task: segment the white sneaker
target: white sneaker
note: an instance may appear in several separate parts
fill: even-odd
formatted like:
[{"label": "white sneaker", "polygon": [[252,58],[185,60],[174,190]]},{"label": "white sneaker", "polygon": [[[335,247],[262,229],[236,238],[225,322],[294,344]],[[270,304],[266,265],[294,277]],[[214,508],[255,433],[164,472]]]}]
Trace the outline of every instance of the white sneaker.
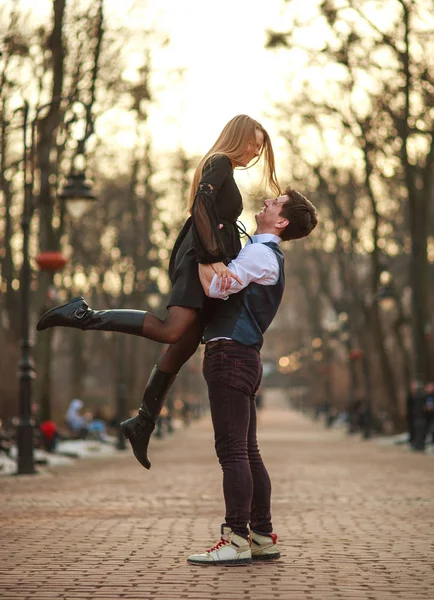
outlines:
[{"label": "white sneaker", "polygon": [[280,553],[276,543],[277,543],[277,536],[274,532],[266,536],[257,534],[250,530],[252,560],[271,560],[280,558]]},{"label": "white sneaker", "polygon": [[193,554],[189,556],[187,560],[190,564],[203,565],[216,565],[237,566],[251,564],[252,560],[252,555],[250,547],[250,541],[233,532],[230,527],[221,525],[221,539],[216,545],[202,554]]}]

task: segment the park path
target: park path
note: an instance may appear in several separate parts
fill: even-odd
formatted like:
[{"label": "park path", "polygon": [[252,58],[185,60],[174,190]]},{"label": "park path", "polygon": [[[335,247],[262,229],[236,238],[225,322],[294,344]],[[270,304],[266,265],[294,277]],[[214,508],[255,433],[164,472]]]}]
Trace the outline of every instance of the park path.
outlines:
[{"label": "park path", "polygon": [[188,553],[205,550],[218,540],[223,514],[220,470],[214,453],[211,425],[207,417],[163,440],[152,440],[152,471],[146,472],[135,460],[129,450],[111,457],[85,459],[37,476],[6,477],[0,478],[0,599],[79,600],[270,600],[274,599],[293,600],[428,600],[434,597],[434,456],[411,453],[403,448],[347,437],[343,430],[326,430],[322,424],[290,411],[269,409],[261,412],[259,442],[273,481],[273,521],[283,556],[280,561],[236,568],[190,566],[185,562]]}]

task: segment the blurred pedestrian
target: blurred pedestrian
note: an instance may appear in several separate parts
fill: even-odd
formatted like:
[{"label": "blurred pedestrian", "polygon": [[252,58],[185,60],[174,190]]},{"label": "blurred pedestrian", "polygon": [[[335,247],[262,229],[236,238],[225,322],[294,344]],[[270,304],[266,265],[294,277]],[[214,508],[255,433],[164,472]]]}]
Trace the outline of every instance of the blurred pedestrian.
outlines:
[{"label": "blurred pedestrian", "polygon": [[247,168],[252,161],[255,165],[262,155],[265,159],[266,182],[275,194],[280,194],[280,188],[276,177],[274,155],[269,135],[260,123],[246,115],[238,115],[228,122],[214,144],[201,160],[194,174],[188,207],[191,214],[177,238],[170,258],[169,271],[172,287],[168,303],[167,316],[162,320],[149,312],[138,310],[117,310],[95,311],[89,308],[83,298],[77,298],[63,306],[52,309],[43,315],[36,326],[39,331],[56,326],[71,327],[87,330],[115,331],[139,336],[171,345],[151,372],[138,415],[120,424],[123,432],[130,441],[135,457],[148,470],[151,465],[147,455],[149,440],[169,390],[180,368],[195,352],[199,344],[211,304],[207,302],[198,275],[198,263],[210,265],[225,287],[229,287],[234,276],[227,267],[228,262],[236,256],[241,248],[240,231],[237,221],[243,209],[241,195],[232,174],[235,167]]},{"label": "blurred pedestrian", "polygon": [[56,424],[53,420],[47,420],[39,423],[39,429],[41,434],[40,439],[40,443],[43,449],[48,452],[54,452],[56,449],[58,441],[63,437],[60,434],[58,428]]},{"label": "blurred pedestrian", "polygon": [[108,442],[107,424],[101,409],[96,408],[93,413],[91,412],[88,419],[87,427],[88,437],[105,443]]},{"label": "blurred pedestrian", "polygon": [[75,438],[84,439],[87,437],[88,429],[88,422],[86,418],[83,414],[84,402],[80,399],[76,398],[71,400],[65,416],[65,423],[68,428]]},{"label": "blurred pedestrian", "polygon": [[261,383],[262,371],[260,352],[263,342],[263,334],[271,323],[279,307],[284,289],[284,257],[278,242],[306,237],[317,224],[316,210],[308,200],[298,192],[288,189],[278,198],[265,201],[264,209],[256,215],[257,231],[250,241],[229,265],[230,270],[238,274],[243,284],[233,280],[228,290],[219,286],[217,277],[209,267],[201,265],[199,269],[205,291],[210,297],[227,300],[216,307],[204,331],[205,350],[203,369],[208,388],[216,451],[223,473],[223,490],[226,512],[219,542],[204,553],[189,555],[188,563],[204,565],[246,565],[255,560],[271,560],[280,558],[271,519],[271,481],[258,447],[255,397]]},{"label": "blurred pedestrian", "polygon": [[2,419],[0,419],[0,452],[2,452],[8,456],[10,455],[10,452],[13,445],[13,438],[10,432],[7,431],[5,427]]},{"label": "blurred pedestrian", "polygon": [[361,431],[363,415],[363,402],[361,398],[357,397],[352,400],[349,405],[348,418],[349,427],[348,432],[349,434],[353,434]]},{"label": "blurred pedestrian", "polygon": [[425,403],[424,405],[426,421],[426,439],[428,443],[434,444],[434,382],[427,382],[424,389],[425,393]]},{"label": "blurred pedestrian", "polygon": [[414,439],[415,426],[414,412],[415,398],[417,393],[418,387],[418,381],[415,380],[410,383],[410,388],[408,391],[406,398],[406,418],[408,433],[408,442],[413,445]]}]

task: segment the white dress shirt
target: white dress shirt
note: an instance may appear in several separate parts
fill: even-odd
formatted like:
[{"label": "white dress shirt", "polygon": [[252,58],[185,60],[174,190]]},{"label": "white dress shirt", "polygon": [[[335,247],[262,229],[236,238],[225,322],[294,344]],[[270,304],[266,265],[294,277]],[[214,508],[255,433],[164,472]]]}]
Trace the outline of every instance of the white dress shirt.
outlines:
[{"label": "white dress shirt", "polygon": [[213,298],[223,299],[227,299],[229,295],[239,292],[253,282],[263,285],[275,285],[279,278],[279,264],[274,251],[263,243],[268,242],[274,242],[278,244],[281,242],[281,238],[273,234],[266,233],[262,234],[253,235],[234,260],[229,263],[228,269],[237,275],[243,283],[241,284],[232,277],[231,285],[228,290],[220,290],[217,284],[217,275],[215,274],[211,282],[209,290],[209,296]]}]

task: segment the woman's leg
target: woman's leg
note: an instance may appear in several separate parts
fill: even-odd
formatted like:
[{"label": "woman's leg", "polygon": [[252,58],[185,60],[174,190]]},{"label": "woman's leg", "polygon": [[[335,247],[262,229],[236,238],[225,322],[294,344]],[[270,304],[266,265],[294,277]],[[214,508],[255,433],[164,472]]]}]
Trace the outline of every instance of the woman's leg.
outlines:
[{"label": "woman's leg", "polygon": [[157,420],[177,373],[182,366],[195,353],[200,341],[203,327],[200,319],[198,315],[187,331],[178,342],[168,348],[152,371],[145,390],[141,406],[137,415],[121,423],[121,427],[124,434],[130,441],[134,454],[138,460],[145,468],[149,469],[151,464],[147,455],[149,442]]},{"label": "woman's leg", "polygon": [[179,341],[183,335],[195,322],[199,310],[194,308],[174,306],[169,307],[165,319],[160,319],[155,315],[146,311],[123,309],[117,309],[100,311],[92,310],[82,298],[76,298],[67,304],[51,309],[44,314],[38,322],[37,329],[41,331],[53,327],[68,327],[86,330],[98,330],[120,332],[147,338],[162,343],[173,344]]},{"label": "woman's leg", "polygon": [[181,368],[193,355],[196,351],[200,343],[203,331],[203,326],[198,314],[196,318],[183,335],[179,341],[170,345],[160,358],[157,364],[158,369],[164,372],[174,374],[178,373]]},{"label": "woman's leg", "polygon": [[[183,344],[183,336],[188,332],[190,328],[194,328],[195,324],[198,319],[198,309],[175,306],[168,307],[166,318],[162,319],[149,312],[145,313],[143,325],[143,336],[148,339],[155,341],[172,345]],[[174,354],[182,351],[175,349]]]}]

